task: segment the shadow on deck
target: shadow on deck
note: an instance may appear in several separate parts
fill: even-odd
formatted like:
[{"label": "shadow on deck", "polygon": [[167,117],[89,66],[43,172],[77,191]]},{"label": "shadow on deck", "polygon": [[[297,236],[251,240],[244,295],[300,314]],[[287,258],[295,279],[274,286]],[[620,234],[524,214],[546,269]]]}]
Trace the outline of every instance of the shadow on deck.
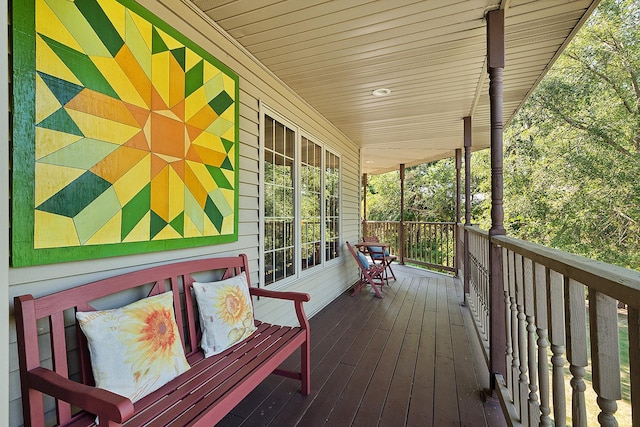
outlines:
[{"label": "shadow on deck", "polygon": [[[224,426],[416,426],[506,426],[497,398],[481,401],[481,390],[488,387],[488,379],[481,368],[484,364],[467,308],[462,306],[462,291],[460,282],[448,276],[406,266],[393,265],[398,280],[384,287],[384,299],[377,299],[369,287],[353,298],[346,292],[310,320],[311,330],[312,393],[309,397],[298,394],[299,382],[271,375],[230,413],[219,425]],[[300,362],[297,357],[289,360],[290,367]]]}]

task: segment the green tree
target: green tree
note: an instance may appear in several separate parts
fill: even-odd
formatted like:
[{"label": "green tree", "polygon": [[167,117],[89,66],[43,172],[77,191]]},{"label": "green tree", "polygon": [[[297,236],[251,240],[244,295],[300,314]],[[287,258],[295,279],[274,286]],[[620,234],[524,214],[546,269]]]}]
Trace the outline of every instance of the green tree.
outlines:
[{"label": "green tree", "polygon": [[[640,30],[640,0],[604,0],[505,130],[504,167],[504,192],[505,226],[509,235],[614,264],[636,269],[640,266]],[[414,168],[407,172],[407,219],[445,221],[453,220],[455,170],[451,159]],[[488,149],[472,155],[472,220],[486,230],[490,227],[490,163]],[[396,175],[370,180],[374,192],[380,192],[381,196],[368,206],[369,219],[398,220],[399,192]]]},{"label": "green tree", "polygon": [[640,58],[640,3],[636,0],[609,0],[602,3],[508,127],[505,134],[505,222],[510,234],[563,250],[636,269],[640,264]]}]

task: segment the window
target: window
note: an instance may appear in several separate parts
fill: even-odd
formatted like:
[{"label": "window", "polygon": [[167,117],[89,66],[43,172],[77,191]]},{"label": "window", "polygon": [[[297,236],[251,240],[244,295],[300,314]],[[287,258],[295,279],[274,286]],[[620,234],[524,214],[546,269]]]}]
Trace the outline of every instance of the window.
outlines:
[{"label": "window", "polygon": [[322,158],[322,152],[321,147],[303,136],[301,142],[301,239],[302,261],[302,270],[321,264],[321,254],[322,196],[321,178],[322,174],[321,164]]},{"label": "window", "polygon": [[340,158],[336,155],[326,150],[325,185],[325,222],[326,256],[328,261],[338,256],[340,229],[339,212],[340,214],[340,193],[339,189],[340,175]]},{"label": "window", "polygon": [[261,266],[264,286],[278,282],[283,283],[298,277],[309,270],[318,269],[327,262],[340,256],[340,156],[326,149],[319,142],[263,106],[262,119],[263,134],[261,175],[261,211],[263,215],[262,233],[263,239],[262,244],[263,262]]},{"label": "window", "polygon": [[264,244],[265,285],[295,274],[294,243],[295,238],[294,234],[295,174],[295,132],[267,115],[264,122]]}]

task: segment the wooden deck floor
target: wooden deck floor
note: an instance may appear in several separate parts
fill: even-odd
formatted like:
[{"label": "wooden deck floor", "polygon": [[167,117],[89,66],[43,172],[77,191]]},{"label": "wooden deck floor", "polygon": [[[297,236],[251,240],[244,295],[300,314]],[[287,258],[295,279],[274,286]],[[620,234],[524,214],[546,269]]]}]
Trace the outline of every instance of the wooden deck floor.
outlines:
[{"label": "wooden deck floor", "polygon": [[[365,426],[506,426],[497,399],[481,402],[480,391],[487,385],[477,369],[481,361],[479,350],[471,339],[475,337],[466,308],[461,306],[462,292],[459,282],[447,276],[399,265],[394,267],[398,280],[385,287],[383,299],[374,298],[370,288],[353,297],[344,294],[310,320],[311,329],[312,395],[303,397],[299,392],[299,382],[272,375],[234,409],[218,426]],[[291,367],[299,363],[299,357],[288,361]]]}]

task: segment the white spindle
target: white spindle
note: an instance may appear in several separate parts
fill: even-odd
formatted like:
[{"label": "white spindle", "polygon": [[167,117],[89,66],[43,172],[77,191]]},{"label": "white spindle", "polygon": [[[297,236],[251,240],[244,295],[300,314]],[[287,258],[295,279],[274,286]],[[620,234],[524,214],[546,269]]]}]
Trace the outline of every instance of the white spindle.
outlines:
[{"label": "white spindle", "polygon": [[572,425],[575,427],[586,427],[586,413],[585,394],[586,386],[584,381],[585,371],[588,362],[587,355],[585,291],[583,285],[573,280],[565,280],[565,319],[567,339],[567,359],[569,363],[572,376],[570,383],[572,388]]},{"label": "white spindle", "polygon": [[524,259],[524,301],[526,320],[528,359],[529,382],[528,407],[527,412],[529,417],[521,416],[523,424],[531,426],[539,425],[539,406],[537,393],[538,389],[537,370],[537,353],[536,338],[534,286],[534,279],[533,262],[529,259]]},{"label": "white spindle", "polygon": [[506,383],[510,391],[515,408],[519,407],[517,399],[516,388],[515,384],[517,381],[517,338],[516,334],[517,316],[515,298],[515,287],[513,271],[513,253],[503,249],[503,269],[504,277],[503,281],[506,307],[505,313],[506,349],[506,358],[507,376]]},{"label": "white spindle", "polygon": [[549,345],[548,334],[547,299],[548,270],[542,265],[536,264],[534,269],[535,281],[535,305],[536,309],[535,314],[537,322],[538,346],[538,371],[540,399],[540,426],[551,426],[549,398],[549,386],[548,359],[547,357]]},{"label": "white spindle", "polygon": [[593,387],[598,396],[597,401],[601,411],[597,418],[602,427],[614,427],[618,425],[614,415],[617,410],[617,400],[621,399],[619,350],[618,335],[617,302],[612,297],[590,289],[589,296],[590,336],[591,340],[591,355],[593,366]]},{"label": "white spindle", "polygon": [[520,416],[523,421],[527,420],[528,416],[528,369],[527,362],[528,358],[526,316],[524,310],[524,288],[523,265],[523,259],[521,254],[515,254],[515,275],[517,316],[518,322],[517,326],[519,362],[518,367],[519,371],[518,382],[518,388],[517,392],[520,403]]},{"label": "white spindle", "polygon": [[552,392],[554,419],[555,427],[562,427],[566,426],[566,407],[565,398],[564,375],[563,369],[564,365],[565,342],[564,325],[563,282],[563,276],[555,271],[550,271],[550,277],[549,286],[547,290],[548,296],[548,310],[550,330],[550,338],[552,354],[551,360],[552,364]]}]

